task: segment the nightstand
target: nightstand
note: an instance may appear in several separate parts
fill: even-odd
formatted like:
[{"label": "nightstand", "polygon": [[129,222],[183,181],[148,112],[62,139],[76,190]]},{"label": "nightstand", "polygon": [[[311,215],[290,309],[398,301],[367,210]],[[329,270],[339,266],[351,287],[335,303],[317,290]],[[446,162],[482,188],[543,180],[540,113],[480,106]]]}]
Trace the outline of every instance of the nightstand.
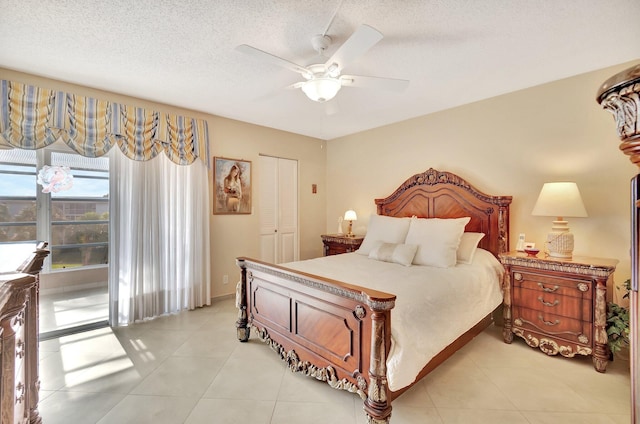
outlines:
[{"label": "nightstand", "polygon": [[618,261],[610,259],[574,256],[570,259],[532,257],[518,251],[498,255],[506,271],[503,283],[504,297],[504,324],[503,335],[505,343],[512,343],[514,334],[524,339],[529,346],[539,349],[548,355],[560,354],[565,357],[572,357],[576,355],[591,355],[595,369],[599,372],[605,372],[609,355],[606,330],[607,282],[612,276]]},{"label": "nightstand", "polygon": [[360,236],[356,235],[351,237],[343,234],[328,234],[326,235],[321,235],[324,246],[324,256],[327,256],[352,252],[359,248],[365,236]]}]

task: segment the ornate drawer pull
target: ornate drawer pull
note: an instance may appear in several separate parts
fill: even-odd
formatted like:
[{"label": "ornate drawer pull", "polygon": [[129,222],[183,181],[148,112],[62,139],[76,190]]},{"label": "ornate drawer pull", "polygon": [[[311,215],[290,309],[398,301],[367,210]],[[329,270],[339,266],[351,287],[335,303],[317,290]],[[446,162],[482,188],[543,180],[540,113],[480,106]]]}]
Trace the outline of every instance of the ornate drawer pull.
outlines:
[{"label": "ornate drawer pull", "polygon": [[560,320],[557,319],[553,322],[547,321],[545,321],[542,315],[539,315],[538,317],[540,321],[544,323],[544,324],[548,326],[552,326],[560,324]]},{"label": "ornate drawer pull", "polygon": [[25,398],[25,396],[26,386],[21,382],[20,381],[16,387],[16,395],[20,395],[16,397],[15,404],[19,404],[23,402]]},{"label": "ornate drawer pull", "polygon": [[21,310],[18,315],[16,315],[12,323],[15,326],[20,326],[24,325],[25,319],[25,311],[23,310]]},{"label": "ornate drawer pull", "polygon": [[20,339],[19,338],[16,344],[16,357],[20,358],[21,360],[25,355],[25,343]]},{"label": "ornate drawer pull", "polygon": [[553,288],[548,288],[543,285],[544,284],[539,282],[539,283],[536,284],[545,292],[551,293],[556,291],[560,288],[559,287],[558,285],[553,286]]},{"label": "ornate drawer pull", "polygon": [[551,307],[557,306],[560,302],[560,301],[556,299],[553,303],[544,301],[541,295],[540,297],[539,295],[538,299],[543,305]]}]

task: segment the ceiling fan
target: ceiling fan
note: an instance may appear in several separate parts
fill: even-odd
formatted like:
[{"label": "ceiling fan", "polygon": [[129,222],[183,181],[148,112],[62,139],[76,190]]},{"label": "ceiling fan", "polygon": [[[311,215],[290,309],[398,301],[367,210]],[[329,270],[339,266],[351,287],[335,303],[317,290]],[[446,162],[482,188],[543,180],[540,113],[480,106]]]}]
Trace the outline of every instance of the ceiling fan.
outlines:
[{"label": "ceiling fan", "polygon": [[[343,69],[350,63],[362,55],[383,38],[383,34],[370,26],[362,24],[338,49],[325,63],[316,63],[306,66],[302,66],[282,58],[245,44],[237,46],[236,50],[262,61],[278,65],[302,75],[304,81],[297,82],[287,87],[294,89],[300,88],[309,99],[318,102],[330,101],[342,87],[361,87],[399,91],[403,90],[410,84],[408,80],[368,76],[350,75],[342,74]],[[331,44],[331,39],[326,33],[314,36],[311,40],[312,47],[322,56]]]}]

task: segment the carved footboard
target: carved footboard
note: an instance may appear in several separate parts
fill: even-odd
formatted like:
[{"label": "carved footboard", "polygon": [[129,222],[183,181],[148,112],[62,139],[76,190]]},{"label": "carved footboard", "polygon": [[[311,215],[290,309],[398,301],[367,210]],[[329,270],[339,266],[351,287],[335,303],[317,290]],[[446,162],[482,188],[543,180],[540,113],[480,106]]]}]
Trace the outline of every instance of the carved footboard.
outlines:
[{"label": "carved footboard", "polygon": [[390,294],[343,283],[291,270],[283,267],[245,258],[237,258],[237,264],[241,269],[242,279],[238,286],[237,297],[239,316],[236,324],[239,341],[247,341],[252,326],[260,338],[279,354],[292,371],[300,372],[326,382],[333,387],[360,394],[364,401],[364,409],[370,423],[388,423],[391,413],[386,376],[386,361],[391,339],[390,312],[395,304],[395,296]]}]

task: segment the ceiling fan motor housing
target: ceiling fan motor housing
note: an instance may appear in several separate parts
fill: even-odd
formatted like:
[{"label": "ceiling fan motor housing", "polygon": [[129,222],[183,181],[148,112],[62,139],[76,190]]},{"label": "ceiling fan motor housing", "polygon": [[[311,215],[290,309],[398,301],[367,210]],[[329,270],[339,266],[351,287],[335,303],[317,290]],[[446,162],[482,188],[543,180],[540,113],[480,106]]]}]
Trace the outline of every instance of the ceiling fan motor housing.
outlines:
[{"label": "ceiling fan motor housing", "polygon": [[324,51],[330,46],[332,42],[331,38],[327,35],[318,34],[312,37],[311,42],[313,49],[323,56]]}]

